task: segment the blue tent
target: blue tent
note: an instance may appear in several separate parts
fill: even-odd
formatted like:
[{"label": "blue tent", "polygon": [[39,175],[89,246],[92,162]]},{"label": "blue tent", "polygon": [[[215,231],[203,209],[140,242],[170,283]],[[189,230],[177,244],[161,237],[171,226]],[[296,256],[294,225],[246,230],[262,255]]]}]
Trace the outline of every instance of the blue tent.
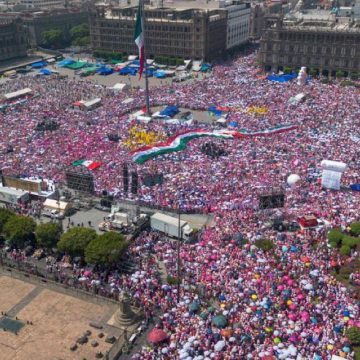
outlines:
[{"label": "blue tent", "polygon": [[360,184],[353,184],[349,186],[351,187],[350,188],[355,191],[360,191]]},{"label": "blue tent", "polygon": [[125,68],[120,69],[119,72],[120,75],[136,75],[137,71],[137,69],[135,68],[123,67]]},{"label": "blue tent", "polygon": [[31,65],[32,68],[35,69],[39,69],[44,67],[48,64],[46,62],[42,61],[38,62],[36,62],[32,64]]},{"label": "blue tent", "polygon": [[163,79],[161,78],[166,78],[166,73],[163,71],[155,71],[153,75],[157,78]]},{"label": "blue tent", "polygon": [[154,70],[152,69],[148,69],[147,68],[146,73],[148,77],[152,77],[154,74]]},{"label": "blue tent", "polygon": [[237,127],[238,125],[238,123],[234,121],[230,121],[232,122],[229,122],[228,126],[233,127]]},{"label": "blue tent", "polygon": [[278,82],[282,83],[290,81],[296,78],[297,76],[297,74],[293,73],[294,74],[284,75],[286,74],[280,75],[270,75],[266,78],[271,81]]},{"label": "blue tent", "polygon": [[39,72],[40,74],[45,75],[51,75],[52,73],[52,71],[46,68],[42,68]]},{"label": "blue tent", "polygon": [[65,59],[63,60],[57,63],[59,64],[56,64],[60,67],[64,67],[72,64],[75,63],[75,60],[69,59]]},{"label": "blue tent", "polygon": [[100,75],[109,75],[113,73],[113,69],[105,66],[103,67],[101,67],[95,71]]},{"label": "blue tent", "polygon": [[130,63],[133,65],[140,66],[140,61],[138,60],[134,60]]},{"label": "blue tent", "polygon": [[212,69],[212,65],[207,63],[203,63],[201,66],[200,71],[205,72],[206,72]]},{"label": "blue tent", "polygon": [[165,116],[173,117],[174,116],[178,113],[179,113],[179,109],[178,107],[174,105],[169,105],[171,106],[168,106],[161,111],[160,110],[160,115]]}]

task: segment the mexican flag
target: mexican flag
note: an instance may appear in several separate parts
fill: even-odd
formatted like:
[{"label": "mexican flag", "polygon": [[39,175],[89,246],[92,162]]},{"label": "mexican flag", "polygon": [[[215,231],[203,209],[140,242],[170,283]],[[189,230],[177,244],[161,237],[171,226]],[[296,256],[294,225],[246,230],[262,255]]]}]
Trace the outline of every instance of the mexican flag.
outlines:
[{"label": "mexican flag", "polygon": [[139,71],[139,79],[141,78],[144,68],[145,59],[144,48],[144,38],[142,26],[143,24],[143,16],[140,2],[144,0],[139,0],[139,4],[136,17],[136,22],[135,26],[134,39],[135,42],[138,47],[139,51],[140,68]]},{"label": "mexican flag", "polygon": [[81,160],[83,159],[75,161],[71,164],[74,166],[84,166],[90,170],[94,170],[100,167],[101,165],[101,163],[99,162],[88,160]]}]

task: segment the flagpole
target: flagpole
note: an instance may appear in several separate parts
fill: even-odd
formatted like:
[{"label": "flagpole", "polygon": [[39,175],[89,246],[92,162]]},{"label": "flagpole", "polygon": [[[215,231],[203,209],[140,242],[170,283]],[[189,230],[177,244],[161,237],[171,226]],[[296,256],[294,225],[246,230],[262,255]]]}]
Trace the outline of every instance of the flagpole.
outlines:
[{"label": "flagpole", "polygon": [[145,95],[146,105],[147,115],[151,115],[150,111],[149,92],[149,85],[147,68],[148,68],[147,62],[146,51],[146,47],[145,26],[145,8],[144,4],[145,0],[139,0],[141,5],[141,19],[143,35],[144,51],[144,57],[145,77]]}]

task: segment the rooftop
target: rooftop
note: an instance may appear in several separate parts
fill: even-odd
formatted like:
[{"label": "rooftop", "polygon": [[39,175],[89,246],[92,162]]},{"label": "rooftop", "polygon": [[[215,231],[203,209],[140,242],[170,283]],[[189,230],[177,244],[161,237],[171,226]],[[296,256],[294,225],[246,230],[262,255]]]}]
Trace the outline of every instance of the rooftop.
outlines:
[{"label": "rooftop", "polygon": [[[147,9],[162,9],[185,10],[193,9],[206,10],[212,10],[224,8],[234,5],[241,4],[246,5],[242,1],[234,0],[178,0],[150,0],[150,5],[146,4],[145,7]],[[123,8],[138,7],[138,0],[119,0],[119,4],[115,6],[118,8]],[[104,2],[101,1],[97,2],[97,5],[107,6]]]}]

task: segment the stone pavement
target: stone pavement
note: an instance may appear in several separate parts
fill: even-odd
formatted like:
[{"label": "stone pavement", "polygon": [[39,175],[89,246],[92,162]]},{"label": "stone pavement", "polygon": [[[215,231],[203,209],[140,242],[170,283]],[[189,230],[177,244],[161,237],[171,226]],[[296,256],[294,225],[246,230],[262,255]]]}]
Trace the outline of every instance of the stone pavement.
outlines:
[{"label": "stone pavement", "polygon": [[20,311],[28,305],[43,291],[43,287],[37,286],[39,287],[36,287],[29,293],[24,297],[15,305],[7,312],[7,316],[11,317],[15,317]]}]

